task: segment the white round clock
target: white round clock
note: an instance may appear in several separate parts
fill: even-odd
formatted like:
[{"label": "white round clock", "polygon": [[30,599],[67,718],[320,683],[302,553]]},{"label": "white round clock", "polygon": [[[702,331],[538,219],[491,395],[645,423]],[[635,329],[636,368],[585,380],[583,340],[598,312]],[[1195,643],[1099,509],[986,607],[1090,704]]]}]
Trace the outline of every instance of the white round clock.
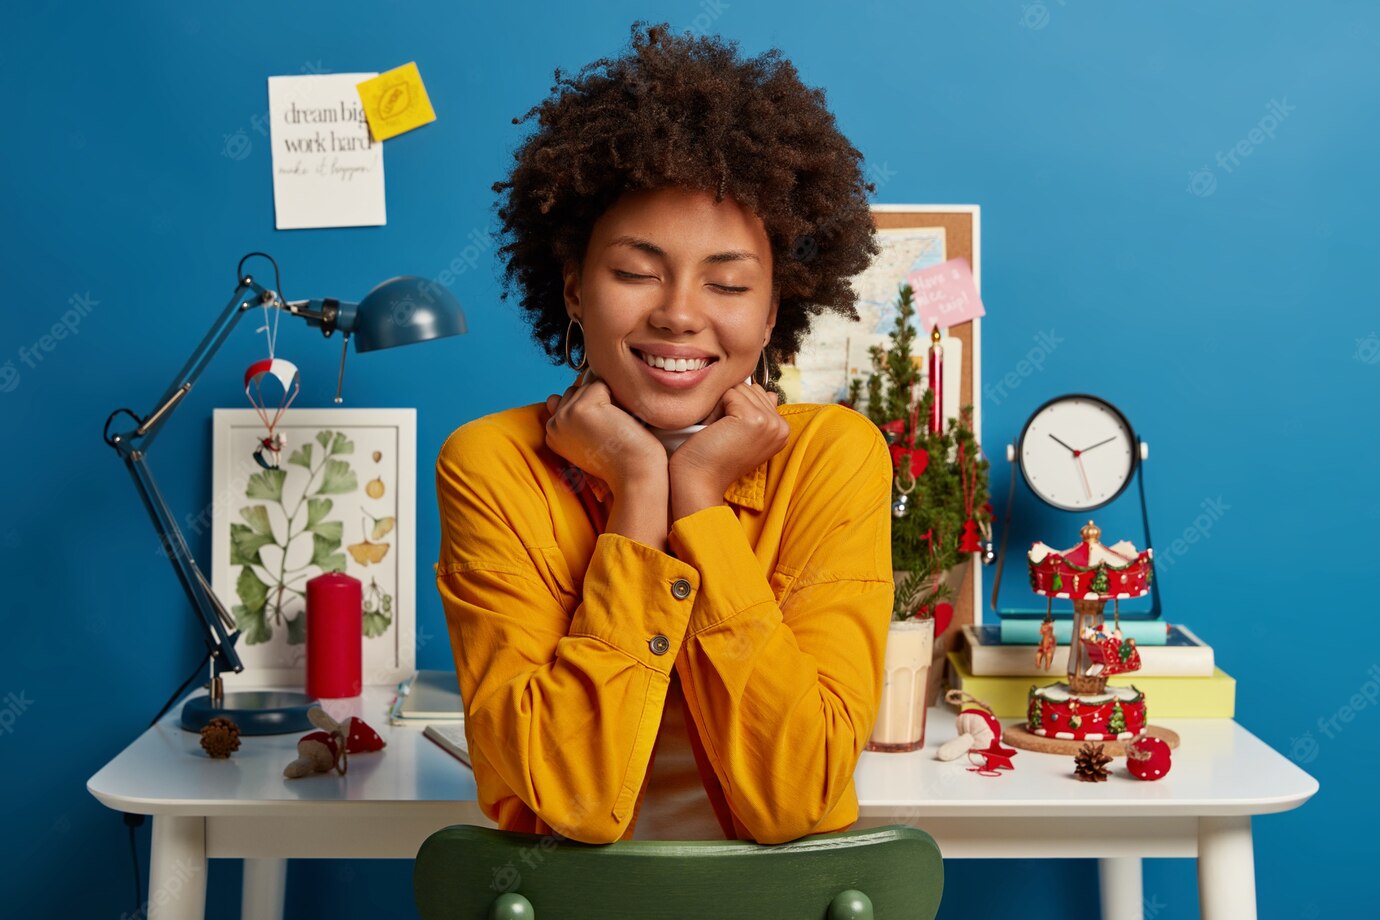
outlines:
[{"label": "white round clock", "polygon": [[1137,439],[1126,417],[1107,401],[1087,394],[1071,394],[1053,398],[1037,408],[1026,423],[1017,444],[1008,448],[1008,460],[1018,464],[1028,486],[1039,498],[1055,508],[1071,511],[1087,511],[1108,504],[1128,486],[1139,460],[1147,459],[1148,447]]}]

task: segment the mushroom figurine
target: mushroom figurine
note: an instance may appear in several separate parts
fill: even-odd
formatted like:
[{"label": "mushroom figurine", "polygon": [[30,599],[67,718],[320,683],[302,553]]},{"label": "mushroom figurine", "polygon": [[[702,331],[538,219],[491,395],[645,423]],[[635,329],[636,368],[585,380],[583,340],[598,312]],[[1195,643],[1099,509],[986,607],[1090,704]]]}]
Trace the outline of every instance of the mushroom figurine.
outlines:
[{"label": "mushroom figurine", "polygon": [[1148,735],[1143,729],[1138,736],[1125,745],[1128,772],[1142,780],[1153,781],[1160,779],[1169,772],[1171,765],[1171,754],[1169,745],[1162,739]]},{"label": "mushroom figurine", "polygon": [[317,731],[308,734],[299,740],[297,747],[298,757],[284,768],[284,777],[295,778],[321,772],[327,772],[333,768],[343,774],[346,768],[339,737],[327,731]]},{"label": "mushroom figurine", "polygon": [[937,758],[942,761],[954,761],[970,751],[985,757],[990,767],[1011,769],[1010,758],[1016,753],[1014,749],[1002,747],[1000,742],[1002,729],[1000,723],[985,704],[961,691],[951,690],[946,696],[946,702],[962,705],[966,702],[972,704],[960,710],[956,719],[957,737],[941,745],[937,753]]},{"label": "mushroom figurine", "polygon": [[347,742],[346,749],[349,754],[366,753],[380,750],[385,746],[385,742],[377,732],[357,717],[351,717],[341,724],[347,736]]},{"label": "mushroom figurine", "polygon": [[351,717],[342,722],[337,722],[322,709],[316,706],[308,711],[309,720],[323,730],[310,733],[298,741],[298,758],[284,768],[284,775],[289,778],[295,778],[319,772],[327,772],[334,767],[342,775],[347,772],[348,755],[381,750],[386,744],[378,733],[359,718]]}]

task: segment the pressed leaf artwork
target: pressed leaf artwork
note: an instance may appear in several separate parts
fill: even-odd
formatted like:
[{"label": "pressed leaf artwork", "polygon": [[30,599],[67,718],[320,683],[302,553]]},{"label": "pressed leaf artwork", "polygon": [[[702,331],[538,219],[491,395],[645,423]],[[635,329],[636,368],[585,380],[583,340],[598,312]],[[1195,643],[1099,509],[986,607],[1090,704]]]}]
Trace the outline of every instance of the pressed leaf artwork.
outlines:
[{"label": "pressed leaf artwork", "polygon": [[386,517],[374,518],[374,525],[370,534],[370,540],[380,540],[390,532],[391,532],[395,524],[395,519],[392,515]]},{"label": "pressed leaf artwork", "polygon": [[360,486],[348,458],[354,452],[354,443],[341,432],[319,431],[313,440],[294,449],[284,468],[258,471],[249,477],[244,496],[261,503],[238,509],[243,522],[230,523],[230,563],[241,567],[234,587],[240,603],[233,606],[233,615],[247,645],[269,642],[277,629],[286,629],[288,644],[299,645],[305,641],[305,581],[326,571],[344,571],[348,562],[341,550],[344,526],[341,521],[328,519],[334,503],[328,496],[352,493]]},{"label": "pressed leaf artwork", "polygon": [[370,585],[363,597],[363,632],[366,637],[373,638],[384,634],[392,623],[393,599],[392,595],[383,592],[376,580],[372,579]]},{"label": "pressed leaf artwork", "polygon": [[276,685],[298,685],[304,680],[307,655],[306,584],[324,572],[342,572],[361,582],[362,677],[367,685],[391,685],[415,673],[415,536],[409,523],[415,515],[415,410],[388,409],[293,409],[286,413],[274,431],[284,437],[278,469],[263,469],[252,456],[264,437],[263,421],[253,409],[216,409],[215,420],[212,587],[239,625],[237,649],[250,680],[264,679]]}]

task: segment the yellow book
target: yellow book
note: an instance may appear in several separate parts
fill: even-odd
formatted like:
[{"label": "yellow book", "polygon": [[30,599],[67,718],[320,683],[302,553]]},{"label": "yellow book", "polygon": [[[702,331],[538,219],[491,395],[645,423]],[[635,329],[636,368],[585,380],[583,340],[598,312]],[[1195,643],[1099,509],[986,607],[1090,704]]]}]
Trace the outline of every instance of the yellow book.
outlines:
[{"label": "yellow book", "polygon": [[[1212,677],[1144,677],[1133,673],[1116,675],[1108,680],[1108,686],[1134,686],[1146,696],[1148,719],[1193,718],[1234,718],[1236,680],[1219,668],[1215,668]],[[948,652],[948,656],[952,686],[968,693],[991,706],[995,715],[1000,718],[1024,717],[1026,713],[1029,688],[1063,682],[1064,675],[1052,674],[1047,678],[974,676],[965,666],[958,652]]]}]

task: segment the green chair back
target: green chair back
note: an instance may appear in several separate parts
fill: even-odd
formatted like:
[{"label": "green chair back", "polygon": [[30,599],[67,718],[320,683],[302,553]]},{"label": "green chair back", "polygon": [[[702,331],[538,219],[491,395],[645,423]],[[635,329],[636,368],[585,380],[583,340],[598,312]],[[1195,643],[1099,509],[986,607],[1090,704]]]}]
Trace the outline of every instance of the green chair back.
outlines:
[{"label": "green chair back", "polygon": [[639,920],[722,920],[747,917],[756,920],[882,920],[934,920],[943,888],[943,863],[936,843],[925,831],[900,825],[819,835],[771,846],[739,841],[627,841],[595,846],[556,836],[509,832],[458,824],[433,833],[421,846],[414,867],[414,895],[421,920],[588,920],[608,918]]}]

